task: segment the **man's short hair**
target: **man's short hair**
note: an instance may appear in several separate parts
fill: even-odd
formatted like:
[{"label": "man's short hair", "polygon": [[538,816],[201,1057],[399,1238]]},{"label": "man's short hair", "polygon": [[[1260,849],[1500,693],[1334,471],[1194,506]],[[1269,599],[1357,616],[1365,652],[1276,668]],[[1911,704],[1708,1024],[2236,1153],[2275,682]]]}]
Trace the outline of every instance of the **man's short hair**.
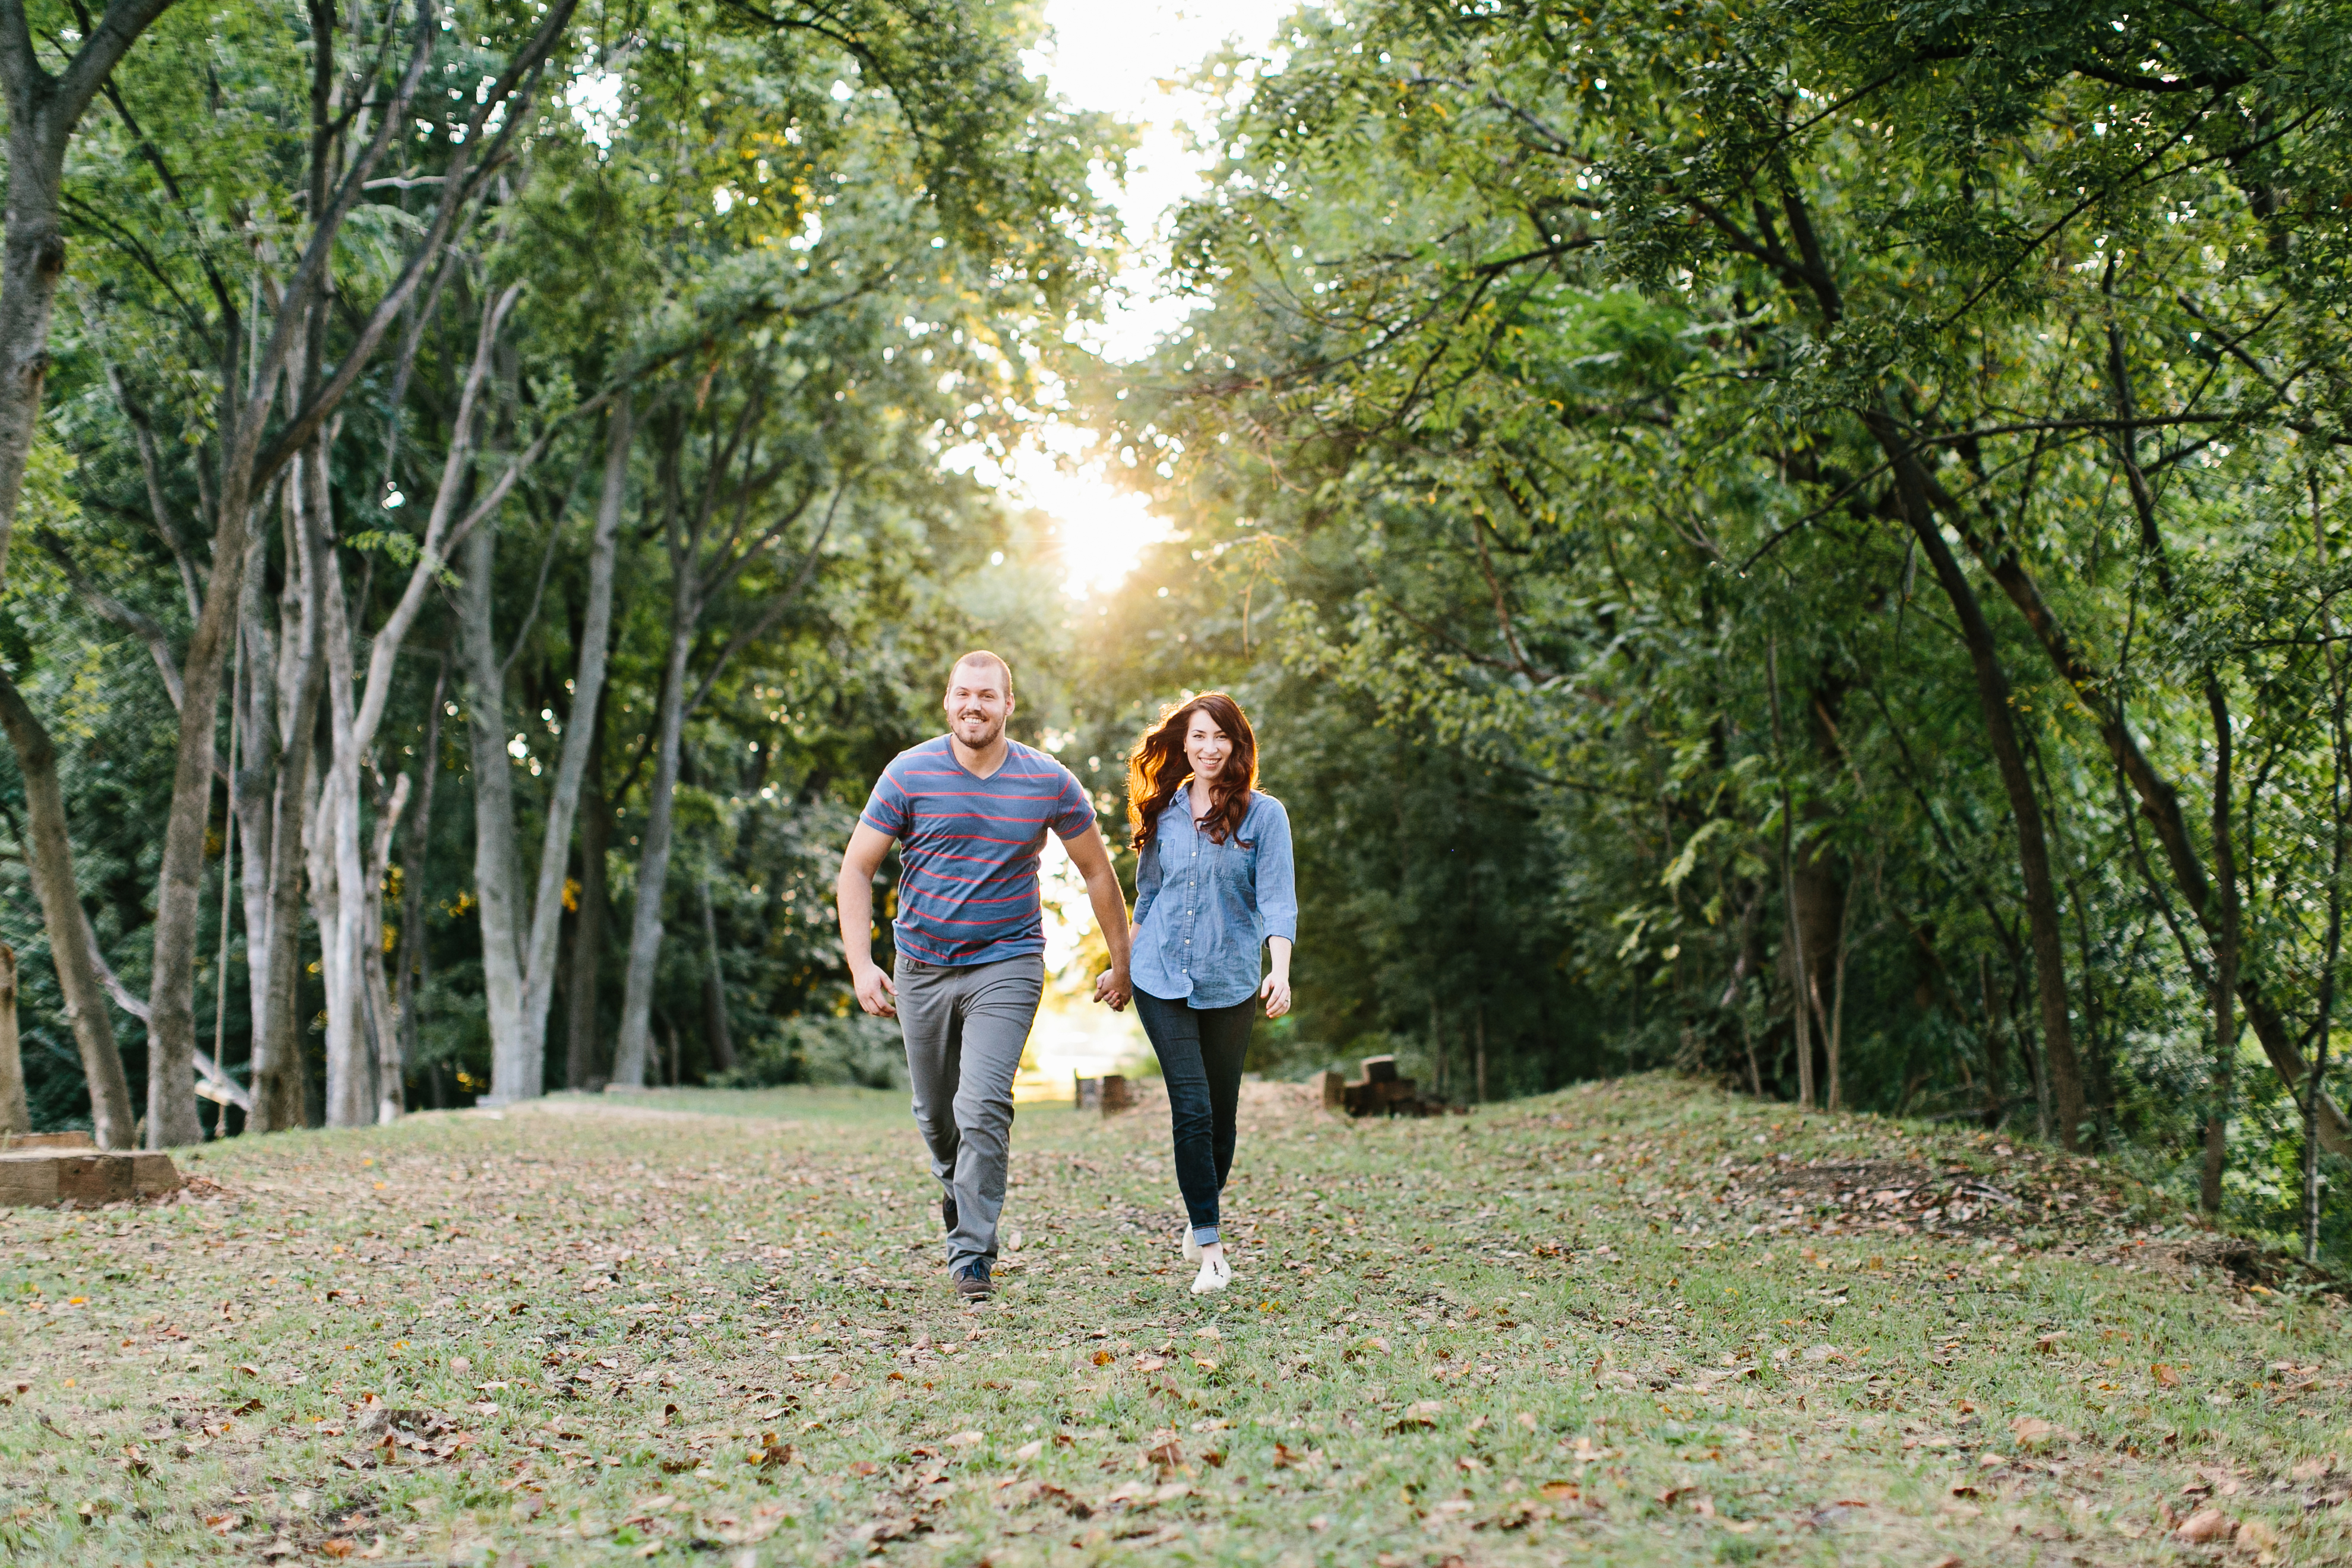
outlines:
[{"label": "man's short hair", "polygon": [[991,651],[981,649],[967,652],[959,658],[950,668],[950,680],[952,685],[955,670],[968,665],[980,664],[993,665],[1002,679],[1005,694],[1009,697],[1013,694],[1013,679],[1008,663],[1000,656]]}]

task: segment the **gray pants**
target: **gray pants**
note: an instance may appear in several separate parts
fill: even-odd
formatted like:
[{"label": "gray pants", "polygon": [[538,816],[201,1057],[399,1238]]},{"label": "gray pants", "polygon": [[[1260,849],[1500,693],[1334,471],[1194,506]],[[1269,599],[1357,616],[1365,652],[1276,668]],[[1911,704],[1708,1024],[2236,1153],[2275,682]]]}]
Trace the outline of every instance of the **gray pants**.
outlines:
[{"label": "gray pants", "polygon": [[900,957],[894,981],[911,1084],[913,1114],[930,1153],[932,1174],[957,1206],[957,1224],[947,1241],[950,1269],[995,1260],[997,1227],[1007,1181],[1013,1083],[1043,993],[1043,957],[1029,956],[967,967],[938,967]]}]

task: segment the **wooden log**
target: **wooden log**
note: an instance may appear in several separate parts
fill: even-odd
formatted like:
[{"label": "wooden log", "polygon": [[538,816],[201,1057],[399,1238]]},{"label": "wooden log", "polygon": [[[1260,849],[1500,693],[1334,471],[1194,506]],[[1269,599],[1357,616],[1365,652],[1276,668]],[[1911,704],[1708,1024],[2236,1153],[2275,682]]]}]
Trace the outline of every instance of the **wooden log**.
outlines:
[{"label": "wooden log", "polygon": [[1399,1077],[1395,1058],[1391,1054],[1364,1058],[1360,1063],[1365,1081],[1370,1083],[1386,1083],[1397,1081]]},{"label": "wooden log", "polygon": [[47,1149],[95,1149],[97,1145],[89,1132],[80,1131],[40,1133],[26,1132],[0,1136],[0,1150]]},{"label": "wooden log", "polygon": [[1100,1081],[1100,1110],[1105,1116],[1129,1109],[1135,1104],[1134,1086],[1122,1075],[1112,1074],[1105,1076]]},{"label": "wooden log", "polygon": [[1079,1110],[1100,1110],[1102,1102],[1102,1079],[1074,1076],[1074,1108]]},{"label": "wooden log", "polygon": [[1346,1083],[1344,1076],[1336,1071],[1326,1071],[1317,1076],[1320,1104],[1328,1110],[1344,1110]]},{"label": "wooden log", "polygon": [[169,1154],[158,1152],[107,1152],[67,1146],[17,1149],[0,1153],[0,1203],[19,1205],[68,1202],[88,1206],[169,1193],[183,1184]]}]

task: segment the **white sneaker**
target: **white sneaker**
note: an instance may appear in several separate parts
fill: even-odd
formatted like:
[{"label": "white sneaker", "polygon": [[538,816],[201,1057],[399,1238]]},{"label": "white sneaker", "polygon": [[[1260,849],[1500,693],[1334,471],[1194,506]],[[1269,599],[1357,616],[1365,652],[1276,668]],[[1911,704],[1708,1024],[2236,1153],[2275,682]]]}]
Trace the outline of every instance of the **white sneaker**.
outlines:
[{"label": "white sneaker", "polygon": [[1188,1224],[1181,1232],[1181,1247],[1183,1260],[1189,1264],[1198,1264],[1202,1258],[1202,1247],[1194,1237],[1192,1227]]},{"label": "white sneaker", "polygon": [[1191,1288],[1192,1293],[1202,1295],[1218,1292],[1227,1288],[1232,1277],[1231,1268],[1222,1255],[1203,1258],[1199,1273]]}]

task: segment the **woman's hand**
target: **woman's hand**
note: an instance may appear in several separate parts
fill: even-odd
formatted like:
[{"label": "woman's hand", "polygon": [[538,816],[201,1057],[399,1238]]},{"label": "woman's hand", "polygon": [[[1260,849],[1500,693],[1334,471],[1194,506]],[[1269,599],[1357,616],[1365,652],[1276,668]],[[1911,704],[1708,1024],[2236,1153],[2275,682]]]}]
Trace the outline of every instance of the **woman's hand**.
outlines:
[{"label": "woman's hand", "polygon": [[1291,988],[1286,975],[1280,973],[1269,973],[1262,984],[1259,994],[1265,1001],[1265,1016],[1271,1019],[1285,1016],[1290,1009],[1292,1003]]}]

